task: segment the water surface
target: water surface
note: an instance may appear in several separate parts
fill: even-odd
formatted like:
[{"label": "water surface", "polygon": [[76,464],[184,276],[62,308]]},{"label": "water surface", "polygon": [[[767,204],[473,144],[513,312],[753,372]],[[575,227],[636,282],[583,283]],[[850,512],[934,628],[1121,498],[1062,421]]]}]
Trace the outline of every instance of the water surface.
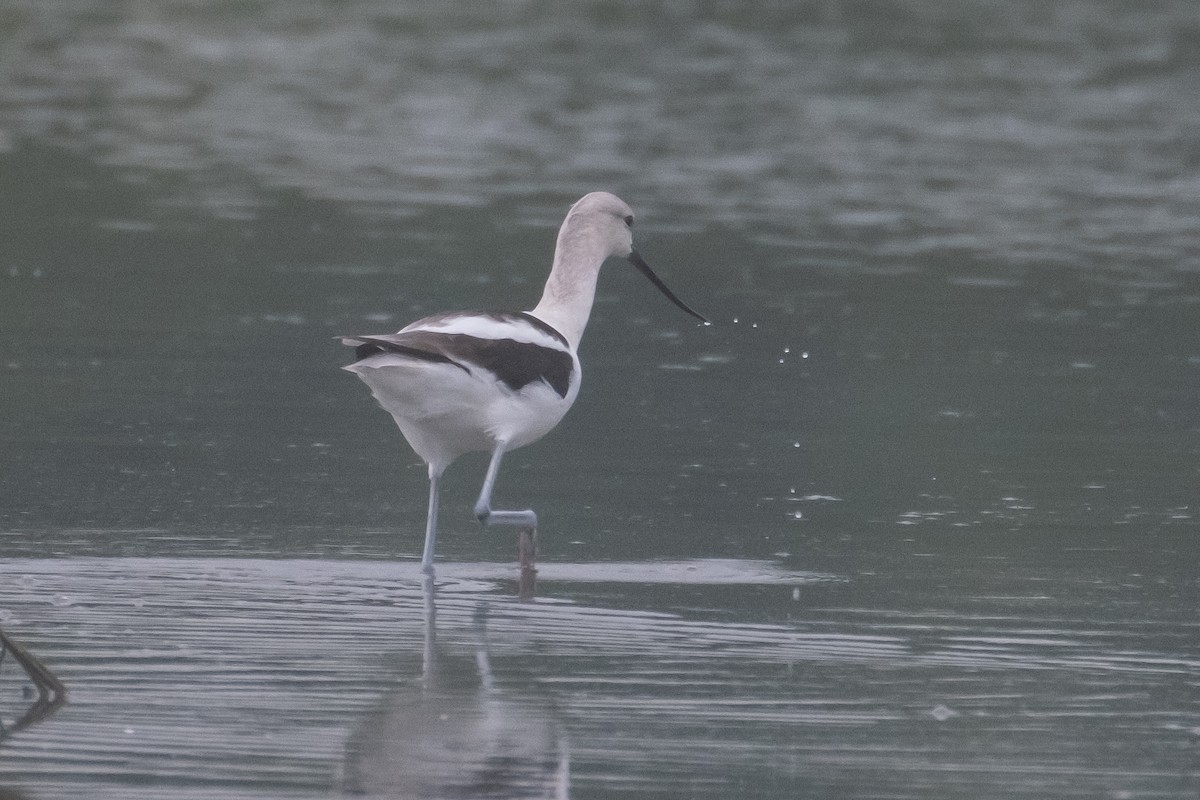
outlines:
[{"label": "water surface", "polygon": [[3,598],[7,627],[36,632],[44,656],[68,675],[71,701],[50,720],[4,743],[8,782],[38,787],[37,797],[92,796],[325,796],[343,791],[391,796],[554,796],[564,785],[576,796],[761,796],[805,789],[823,796],[889,791],[891,796],[1074,797],[1135,796],[1194,786],[1195,622],[1182,608],[1171,612],[1170,590],[1128,578],[1124,587],[1098,583],[1094,575],[993,563],[987,583],[965,586],[962,573],[933,557],[915,560],[897,576],[808,574],[747,561],[545,566],[539,603],[516,603],[501,567],[465,563],[446,568],[430,604],[415,567],[363,561],[141,558],[16,559]]},{"label": "water surface", "polygon": [[[646,12],[615,4],[428,4],[359,3],[137,5],[16,3],[0,20],[0,455],[0,625],[68,683],[69,704],[0,740],[0,787],[28,798],[427,796],[1195,797],[1200,785],[1197,487],[1200,483],[1200,311],[1195,19],[1190,2],[941,3],[681,4]],[[415,569],[424,526],[425,471],[352,375],[335,334],[389,331],[434,310],[533,306],[566,205],[598,187],[618,192],[638,211],[638,248],[679,295],[717,324],[699,328],[616,262],[606,269],[582,352],[585,384],[575,409],[548,439],[507,457],[496,498],[535,507],[542,522],[536,602],[519,602],[512,536],[480,531],[469,513],[485,463],[466,457],[446,475],[437,595],[427,594]],[[8,731],[32,700],[14,663],[0,661],[0,719]]]}]

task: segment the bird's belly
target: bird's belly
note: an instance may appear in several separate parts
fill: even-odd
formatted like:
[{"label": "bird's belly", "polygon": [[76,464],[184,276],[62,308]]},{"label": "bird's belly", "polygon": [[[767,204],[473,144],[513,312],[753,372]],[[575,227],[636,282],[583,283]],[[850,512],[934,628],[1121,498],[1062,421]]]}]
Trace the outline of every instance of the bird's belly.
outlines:
[{"label": "bird's belly", "polygon": [[559,396],[552,388],[541,382],[528,385],[517,391],[450,365],[415,362],[374,366],[369,359],[350,367],[370,388],[380,405],[392,415],[410,445],[426,462],[443,468],[465,452],[492,450],[502,440],[509,450],[538,440],[556,426],[573,403],[578,391],[577,373],[566,397]]},{"label": "bird's belly", "polygon": [[495,401],[490,411],[491,422],[490,429],[495,441],[505,440],[511,450],[539,440],[559,423],[574,401],[575,393],[570,391],[565,399],[545,384],[532,384]]}]

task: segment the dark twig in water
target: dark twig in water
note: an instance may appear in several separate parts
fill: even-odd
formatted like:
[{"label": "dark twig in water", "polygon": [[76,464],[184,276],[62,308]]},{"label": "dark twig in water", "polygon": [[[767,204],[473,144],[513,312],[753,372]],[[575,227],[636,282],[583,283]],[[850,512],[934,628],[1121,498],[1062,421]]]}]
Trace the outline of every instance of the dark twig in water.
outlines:
[{"label": "dark twig in water", "polygon": [[534,598],[536,590],[536,569],[535,565],[537,532],[535,527],[521,528],[518,539],[518,558],[520,569],[518,596],[522,601],[529,601]]},{"label": "dark twig in water", "polygon": [[37,692],[38,698],[15,722],[6,727],[0,728],[0,739],[5,738],[47,717],[66,702],[66,686],[43,664],[35,657],[0,631],[0,666],[5,657],[11,654],[13,660],[19,665],[30,681]]}]

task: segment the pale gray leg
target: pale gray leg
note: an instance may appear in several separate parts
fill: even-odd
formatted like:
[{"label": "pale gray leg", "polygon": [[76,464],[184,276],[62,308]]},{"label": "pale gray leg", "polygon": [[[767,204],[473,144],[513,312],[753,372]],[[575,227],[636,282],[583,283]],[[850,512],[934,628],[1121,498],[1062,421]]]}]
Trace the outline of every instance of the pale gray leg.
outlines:
[{"label": "pale gray leg", "polygon": [[422,572],[428,575],[432,575],[434,571],[433,566],[433,561],[436,539],[439,500],[439,484],[441,473],[430,466],[429,475],[430,484],[427,517],[427,526],[421,565]]},{"label": "pale gray leg", "polygon": [[506,447],[506,443],[500,443],[493,452],[485,478],[481,493],[475,507],[475,515],[485,526],[498,525],[520,526],[530,528],[537,528],[537,519],[535,512],[529,509],[519,511],[503,510],[492,510],[491,505],[491,498],[498,469]]}]

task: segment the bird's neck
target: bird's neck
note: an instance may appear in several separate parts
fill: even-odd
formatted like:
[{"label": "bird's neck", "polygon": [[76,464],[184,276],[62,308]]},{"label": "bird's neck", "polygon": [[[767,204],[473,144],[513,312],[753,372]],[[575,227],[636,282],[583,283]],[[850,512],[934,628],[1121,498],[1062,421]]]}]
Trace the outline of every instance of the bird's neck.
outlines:
[{"label": "bird's neck", "polygon": [[540,301],[531,313],[556,329],[566,338],[573,350],[578,348],[592,308],[600,267],[609,254],[607,245],[596,237],[571,231],[565,223],[559,234],[553,265]]}]

